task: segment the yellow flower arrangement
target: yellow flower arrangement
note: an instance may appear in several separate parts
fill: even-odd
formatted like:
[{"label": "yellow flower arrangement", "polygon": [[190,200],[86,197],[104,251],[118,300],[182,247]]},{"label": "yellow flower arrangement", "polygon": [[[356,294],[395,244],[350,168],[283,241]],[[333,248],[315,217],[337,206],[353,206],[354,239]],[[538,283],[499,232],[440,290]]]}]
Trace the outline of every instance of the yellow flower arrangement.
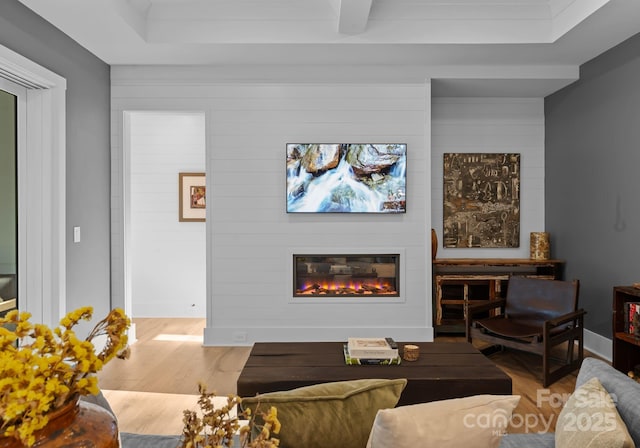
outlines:
[{"label": "yellow flower arrangement", "polygon": [[[30,447],[35,441],[35,432],[48,424],[48,413],[79,396],[98,393],[96,372],[100,371],[105,363],[116,357],[126,358],[129,354],[126,331],[130,324],[130,320],[121,309],[114,309],[94,327],[85,340],[79,340],[73,329],[80,320],[90,320],[94,310],[90,307],[83,307],[67,314],[53,331],[45,325],[29,323],[30,313],[13,311],[0,318],[0,394],[1,436],[13,437]],[[106,336],[106,343],[100,352],[96,352],[93,341],[97,336]]]},{"label": "yellow flower arrangement", "polygon": [[[195,411],[185,410],[183,420],[184,426],[180,448],[214,448],[231,447],[233,443],[233,435],[239,433],[242,448],[275,448],[279,446],[279,440],[273,437],[271,433],[278,434],[280,430],[280,423],[277,417],[277,411],[276,407],[271,407],[268,413],[255,412],[261,416],[262,424],[258,424],[248,409],[242,412],[238,410],[242,401],[238,395],[228,395],[226,404],[217,409],[213,403],[214,393],[209,393],[204,385],[200,384],[199,389],[200,397],[198,401],[202,416]],[[248,424],[241,426],[241,420],[248,420]]]}]

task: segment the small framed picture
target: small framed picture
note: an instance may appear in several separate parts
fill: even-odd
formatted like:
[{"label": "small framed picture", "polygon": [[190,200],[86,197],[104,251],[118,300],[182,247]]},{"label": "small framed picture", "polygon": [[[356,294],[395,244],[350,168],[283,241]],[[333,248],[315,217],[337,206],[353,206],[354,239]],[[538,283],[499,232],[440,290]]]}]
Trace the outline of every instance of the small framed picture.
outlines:
[{"label": "small framed picture", "polygon": [[204,222],[206,215],[206,186],[205,173],[179,173],[179,222]]}]

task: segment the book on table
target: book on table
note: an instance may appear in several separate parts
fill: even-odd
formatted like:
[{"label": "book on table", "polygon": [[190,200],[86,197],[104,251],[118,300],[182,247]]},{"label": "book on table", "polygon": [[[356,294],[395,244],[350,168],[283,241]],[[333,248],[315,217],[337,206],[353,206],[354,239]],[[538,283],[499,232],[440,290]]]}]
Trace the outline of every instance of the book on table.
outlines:
[{"label": "book on table", "polygon": [[398,355],[388,358],[369,358],[357,357],[351,356],[347,342],[343,346],[345,362],[348,365],[399,365],[401,362],[401,357]]},{"label": "book on table", "polygon": [[353,337],[348,339],[347,344],[347,348],[350,356],[355,358],[372,359],[392,359],[399,356],[397,345],[392,338],[359,338]]}]

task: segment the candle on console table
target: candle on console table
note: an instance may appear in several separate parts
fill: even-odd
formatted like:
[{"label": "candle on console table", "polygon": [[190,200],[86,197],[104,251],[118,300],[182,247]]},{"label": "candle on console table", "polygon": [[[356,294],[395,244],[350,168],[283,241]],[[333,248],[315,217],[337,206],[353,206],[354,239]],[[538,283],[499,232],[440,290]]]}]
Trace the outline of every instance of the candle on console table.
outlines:
[{"label": "candle on console table", "polygon": [[549,232],[531,232],[530,237],[530,258],[536,260],[544,260],[549,259],[550,255],[550,251]]}]

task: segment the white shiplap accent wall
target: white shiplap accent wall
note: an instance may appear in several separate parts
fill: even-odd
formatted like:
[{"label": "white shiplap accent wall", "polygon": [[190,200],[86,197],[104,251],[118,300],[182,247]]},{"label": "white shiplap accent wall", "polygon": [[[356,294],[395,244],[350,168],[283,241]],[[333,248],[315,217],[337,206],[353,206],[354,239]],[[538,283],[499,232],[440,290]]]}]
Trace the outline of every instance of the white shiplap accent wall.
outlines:
[{"label": "white shiplap accent wall", "polygon": [[132,112],[127,114],[130,162],[131,238],[130,252],[131,258],[132,312],[135,317],[206,317],[206,227],[204,222],[178,222],[178,172],[205,172],[205,113],[169,112]]},{"label": "white shiplap accent wall", "polygon": [[[282,84],[278,85],[248,85],[227,87],[226,92],[234,100],[217,102],[211,118],[213,145],[209,155],[214,195],[213,212],[212,321],[205,333],[208,342],[231,343],[259,340],[342,340],[353,334],[390,334],[396,338],[431,338],[430,300],[425,245],[425,227],[428,214],[428,150],[425,146],[425,128],[428,122],[424,99],[430,94],[424,85]],[[287,142],[406,142],[408,146],[407,215],[298,215],[285,213],[285,146]],[[406,255],[406,289],[403,303],[374,303],[346,300],[342,303],[292,303],[290,254],[316,249],[320,254],[329,248],[343,248],[344,253],[368,247],[375,251],[403,249]]]},{"label": "white shiplap accent wall", "polygon": [[[432,175],[431,179],[432,227],[436,230],[439,241],[438,258],[529,258],[529,232],[545,231],[544,207],[544,100],[540,98],[434,98],[432,104]],[[446,249],[442,247],[443,191],[443,153],[521,153],[521,191],[520,196],[521,212],[520,247],[506,249],[452,248]]]},{"label": "white shiplap accent wall", "polygon": [[[208,279],[206,345],[240,344],[263,340],[342,340],[351,335],[389,335],[401,340],[429,340],[433,338],[429,252],[426,242],[431,220],[430,197],[430,155],[431,99],[430,84],[264,83],[210,83],[190,80],[198,77],[184,68],[169,77],[165,69],[143,68],[131,69],[114,67],[112,71],[113,166],[121,164],[121,115],[128,110],[200,110],[206,113],[208,202],[207,243]],[[399,215],[294,215],[285,213],[285,146],[287,142],[407,142],[408,148],[407,214]],[[366,248],[402,250],[406,287],[401,301],[380,303],[348,301],[344,303],[292,303],[289,256],[299,248],[321,250],[343,246],[345,250]],[[123,193],[114,188],[114,222],[118,221],[118,195]],[[115,296],[126,280],[114,272]],[[114,231],[115,260],[125,256],[117,253],[119,235]],[[113,174],[114,181],[119,182],[118,172]]]}]

